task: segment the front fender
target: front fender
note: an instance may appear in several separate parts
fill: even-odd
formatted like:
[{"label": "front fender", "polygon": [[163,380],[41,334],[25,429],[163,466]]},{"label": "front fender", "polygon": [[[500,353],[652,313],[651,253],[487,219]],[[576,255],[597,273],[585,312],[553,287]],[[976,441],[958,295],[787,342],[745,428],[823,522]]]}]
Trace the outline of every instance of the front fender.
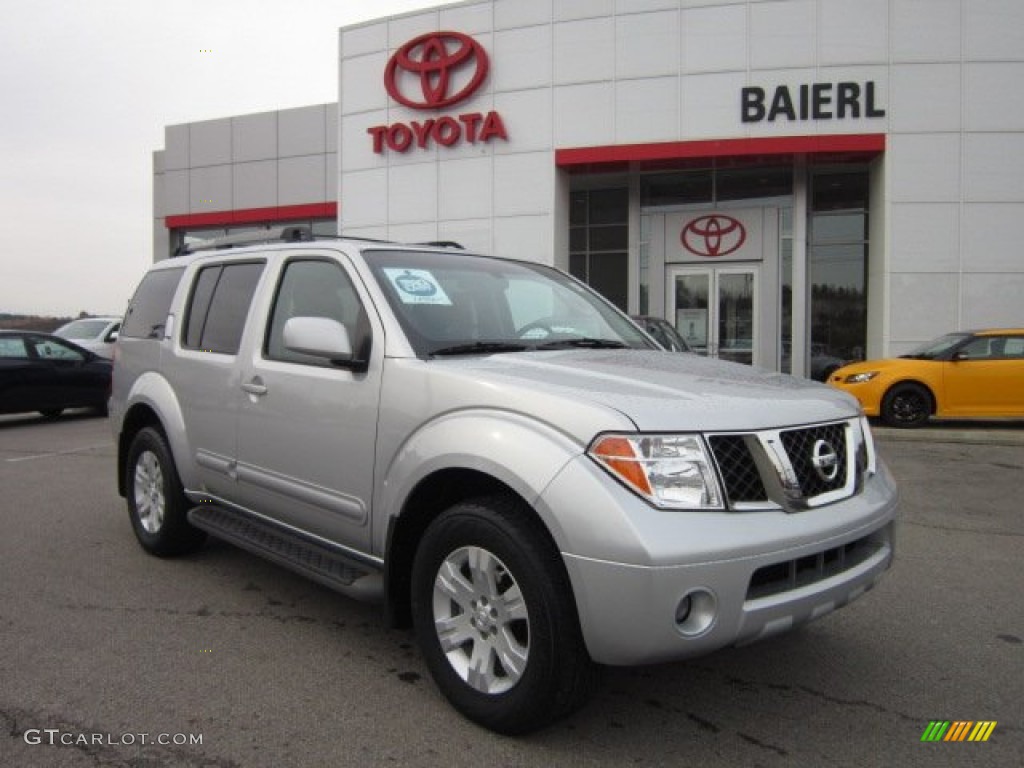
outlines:
[{"label": "front fender", "polygon": [[[405,501],[421,481],[438,471],[455,468],[474,470],[492,477],[506,485],[532,506],[547,486],[566,464],[585,450],[585,446],[553,428],[517,413],[471,409],[447,413],[427,423],[413,433],[386,463],[375,494],[374,553],[385,552],[388,521],[400,515]],[[540,514],[559,547],[561,526],[547,514]]]}]

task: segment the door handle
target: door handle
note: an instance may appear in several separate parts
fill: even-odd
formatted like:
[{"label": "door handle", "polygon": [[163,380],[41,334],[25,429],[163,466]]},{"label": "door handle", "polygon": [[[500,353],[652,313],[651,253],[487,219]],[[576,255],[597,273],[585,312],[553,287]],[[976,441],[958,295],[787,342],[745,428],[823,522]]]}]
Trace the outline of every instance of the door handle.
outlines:
[{"label": "door handle", "polygon": [[241,388],[250,395],[259,396],[265,395],[268,391],[267,387],[263,382],[261,378],[257,376],[247,382],[241,384]]}]

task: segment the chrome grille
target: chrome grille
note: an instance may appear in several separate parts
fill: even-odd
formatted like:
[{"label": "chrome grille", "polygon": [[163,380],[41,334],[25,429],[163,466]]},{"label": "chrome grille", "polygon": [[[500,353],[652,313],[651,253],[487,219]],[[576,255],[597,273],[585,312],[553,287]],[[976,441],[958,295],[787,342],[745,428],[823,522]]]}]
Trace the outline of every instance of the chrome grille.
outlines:
[{"label": "chrome grille", "polygon": [[[810,498],[843,488],[847,481],[846,427],[845,423],[839,423],[782,432],[780,436],[798,481],[802,496]],[[837,460],[833,477],[829,478],[822,470],[814,466],[814,461],[816,446],[828,446],[820,450],[830,450]]]},{"label": "chrome grille", "polygon": [[709,439],[712,451],[722,479],[726,496],[729,503],[766,501],[767,497],[764,485],[743,435],[715,435]]},{"label": "chrome grille", "polygon": [[849,461],[865,451],[865,441],[857,420],[780,430],[768,430],[750,433],[730,433],[708,434],[707,441],[720,477],[728,506],[735,510],[781,508],[792,511],[825,504],[854,495],[861,474],[866,470],[867,460]]}]

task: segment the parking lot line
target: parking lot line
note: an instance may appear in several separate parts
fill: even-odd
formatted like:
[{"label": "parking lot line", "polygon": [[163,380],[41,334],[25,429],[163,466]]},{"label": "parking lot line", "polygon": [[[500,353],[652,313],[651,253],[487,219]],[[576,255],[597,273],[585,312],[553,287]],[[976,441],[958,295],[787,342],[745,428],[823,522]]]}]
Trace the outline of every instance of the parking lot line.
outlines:
[{"label": "parking lot line", "polygon": [[58,456],[69,455],[88,451],[96,448],[107,447],[108,443],[98,443],[76,448],[59,451],[55,451],[3,459],[5,463],[14,463]]}]

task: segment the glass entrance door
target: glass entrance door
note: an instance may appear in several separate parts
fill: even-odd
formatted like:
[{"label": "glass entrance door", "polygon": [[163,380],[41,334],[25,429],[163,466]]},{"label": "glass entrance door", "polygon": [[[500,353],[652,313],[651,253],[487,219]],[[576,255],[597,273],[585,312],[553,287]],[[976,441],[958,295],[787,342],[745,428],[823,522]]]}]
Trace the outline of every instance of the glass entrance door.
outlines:
[{"label": "glass entrance door", "polygon": [[759,363],[756,346],[757,332],[757,267],[717,267],[713,268],[670,266],[668,270],[666,305],[668,309],[669,319],[696,352],[703,355],[751,365]]}]

